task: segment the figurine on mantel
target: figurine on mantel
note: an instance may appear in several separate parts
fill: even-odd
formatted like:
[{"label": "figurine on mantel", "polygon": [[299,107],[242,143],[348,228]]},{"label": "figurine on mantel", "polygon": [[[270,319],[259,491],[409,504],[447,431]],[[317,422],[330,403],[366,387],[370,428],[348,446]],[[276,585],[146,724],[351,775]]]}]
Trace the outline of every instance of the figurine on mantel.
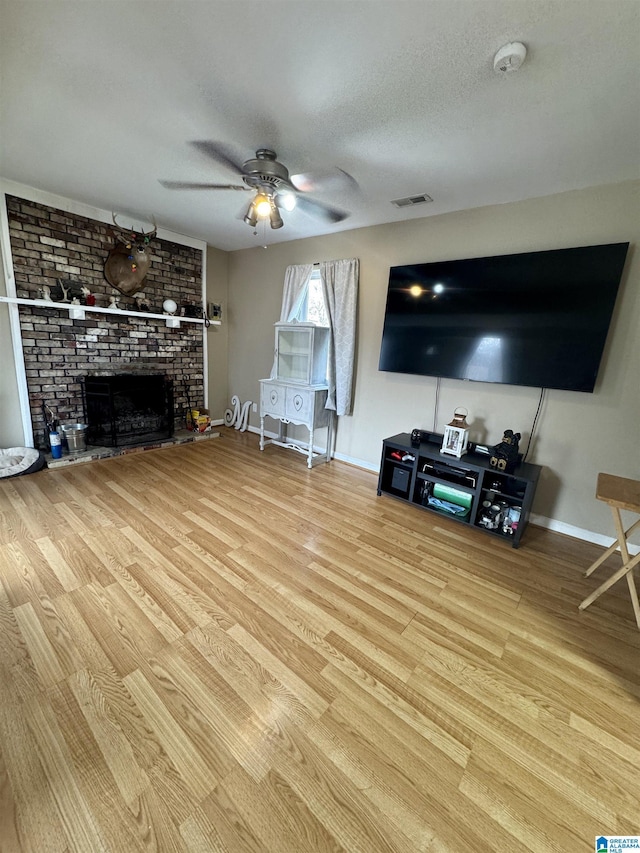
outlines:
[{"label": "figurine on mantel", "polygon": [[69,297],[69,292],[70,288],[69,286],[65,287],[65,285],[62,279],[58,279],[58,283],[60,287],[62,293],[62,297],[60,301],[64,303],[68,303],[71,301]]},{"label": "figurine on mantel", "polygon": [[149,303],[144,295],[139,296],[134,296],[134,310],[140,312],[151,313],[151,308],[150,303]]},{"label": "figurine on mantel", "polygon": [[52,301],[51,290],[50,286],[44,285],[39,288],[37,294],[37,298],[43,300],[48,301]]},{"label": "figurine on mantel", "polygon": [[110,309],[114,309],[119,310],[118,299],[117,295],[113,295],[109,297],[109,302],[108,306]]},{"label": "figurine on mantel", "polygon": [[82,286],[81,289],[82,296],[84,299],[84,303],[88,306],[95,306],[96,302],[96,297],[91,293],[90,289],[86,286]]}]

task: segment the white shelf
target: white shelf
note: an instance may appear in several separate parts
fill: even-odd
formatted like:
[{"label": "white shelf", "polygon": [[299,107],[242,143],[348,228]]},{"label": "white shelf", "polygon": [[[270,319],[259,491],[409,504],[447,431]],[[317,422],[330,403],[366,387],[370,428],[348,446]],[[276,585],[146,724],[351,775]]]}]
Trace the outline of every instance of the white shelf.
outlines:
[{"label": "white shelf", "polygon": [[[179,316],[126,310],[83,305],[74,305],[70,303],[56,302],[45,300],[14,297],[0,296],[0,301],[5,303],[66,310],[72,319],[84,319],[87,313],[93,313],[145,318],[165,321],[167,327],[179,328],[182,322],[189,323],[204,324],[204,318],[191,318]],[[220,320],[210,320],[210,325],[222,325]]]}]

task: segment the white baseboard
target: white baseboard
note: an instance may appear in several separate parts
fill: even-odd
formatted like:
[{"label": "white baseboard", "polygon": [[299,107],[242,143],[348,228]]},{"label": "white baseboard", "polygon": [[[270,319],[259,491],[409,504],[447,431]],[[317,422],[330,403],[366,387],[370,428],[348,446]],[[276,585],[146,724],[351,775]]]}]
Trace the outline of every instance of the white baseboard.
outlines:
[{"label": "white baseboard", "polygon": [[[570,536],[608,548],[615,541],[613,537],[604,535],[537,514],[531,512],[530,517],[530,522],[544,528]],[[629,554],[634,555],[640,553],[640,545],[629,543],[628,546]]]},{"label": "white baseboard", "polygon": [[[613,537],[604,535],[537,514],[531,513],[530,522],[544,528],[570,536],[585,541],[600,545],[607,548],[615,541]],[[333,458],[377,474],[379,470],[379,465],[367,462],[367,461],[336,452]],[[634,555],[640,553],[640,545],[631,544],[627,545],[630,554]],[[277,438],[277,433],[265,431],[265,436],[272,438]],[[249,431],[260,434],[259,428],[248,426]],[[298,441],[303,446],[308,446],[304,441]]]},{"label": "white baseboard", "polygon": [[333,457],[344,462],[366,470],[378,474],[379,470],[379,464],[374,464],[336,452]]}]

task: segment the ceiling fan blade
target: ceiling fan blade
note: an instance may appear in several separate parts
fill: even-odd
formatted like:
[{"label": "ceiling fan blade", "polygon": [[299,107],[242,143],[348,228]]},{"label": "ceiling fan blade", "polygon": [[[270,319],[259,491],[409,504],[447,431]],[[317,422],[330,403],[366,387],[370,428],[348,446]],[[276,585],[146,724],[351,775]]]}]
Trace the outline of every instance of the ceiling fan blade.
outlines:
[{"label": "ceiling fan blade", "polygon": [[235,190],[250,191],[249,186],[228,184],[198,183],[178,181],[171,181],[159,180],[159,184],[168,189],[207,190]]},{"label": "ceiling fan blade", "polygon": [[238,161],[234,151],[229,147],[221,143],[209,140],[196,140],[189,143],[210,158],[223,165],[239,175],[243,175],[243,161]]},{"label": "ceiling fan blade", "polygon": [[296,197],[296,206],[303,211],[332,223],[337,223],[346,219],[350,214],[347,212],[310,198],[304,195],[298,194]]},{"label": "ceiling fan blade", "polygon": [[301,192],[308,192],[348,190],[358,189],[358,183],[350,174],[337,167],[333,169],[325,172],[312,173],[314,172],[296,174],[290,177],[290,181],[297,190]]}]

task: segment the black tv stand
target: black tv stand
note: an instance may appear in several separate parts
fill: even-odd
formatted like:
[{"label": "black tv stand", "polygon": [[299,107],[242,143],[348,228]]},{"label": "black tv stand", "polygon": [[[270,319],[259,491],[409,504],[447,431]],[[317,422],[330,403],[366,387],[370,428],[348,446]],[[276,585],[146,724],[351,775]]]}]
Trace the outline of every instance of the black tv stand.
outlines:
[{"label": "black tv stand", "polygon": [[509,542],[514,548],[518,547],[527,524],[541,467],[530,463],[520,463],[513,473],[505,473],[491,466],[489,455],[469,453],[460,458],[440,454],[440,443],[428,442],[413,445],[409,433],[401,433],[383,441],[382,456],[378,484],[378,495],[388,495],[468,525]]}]

